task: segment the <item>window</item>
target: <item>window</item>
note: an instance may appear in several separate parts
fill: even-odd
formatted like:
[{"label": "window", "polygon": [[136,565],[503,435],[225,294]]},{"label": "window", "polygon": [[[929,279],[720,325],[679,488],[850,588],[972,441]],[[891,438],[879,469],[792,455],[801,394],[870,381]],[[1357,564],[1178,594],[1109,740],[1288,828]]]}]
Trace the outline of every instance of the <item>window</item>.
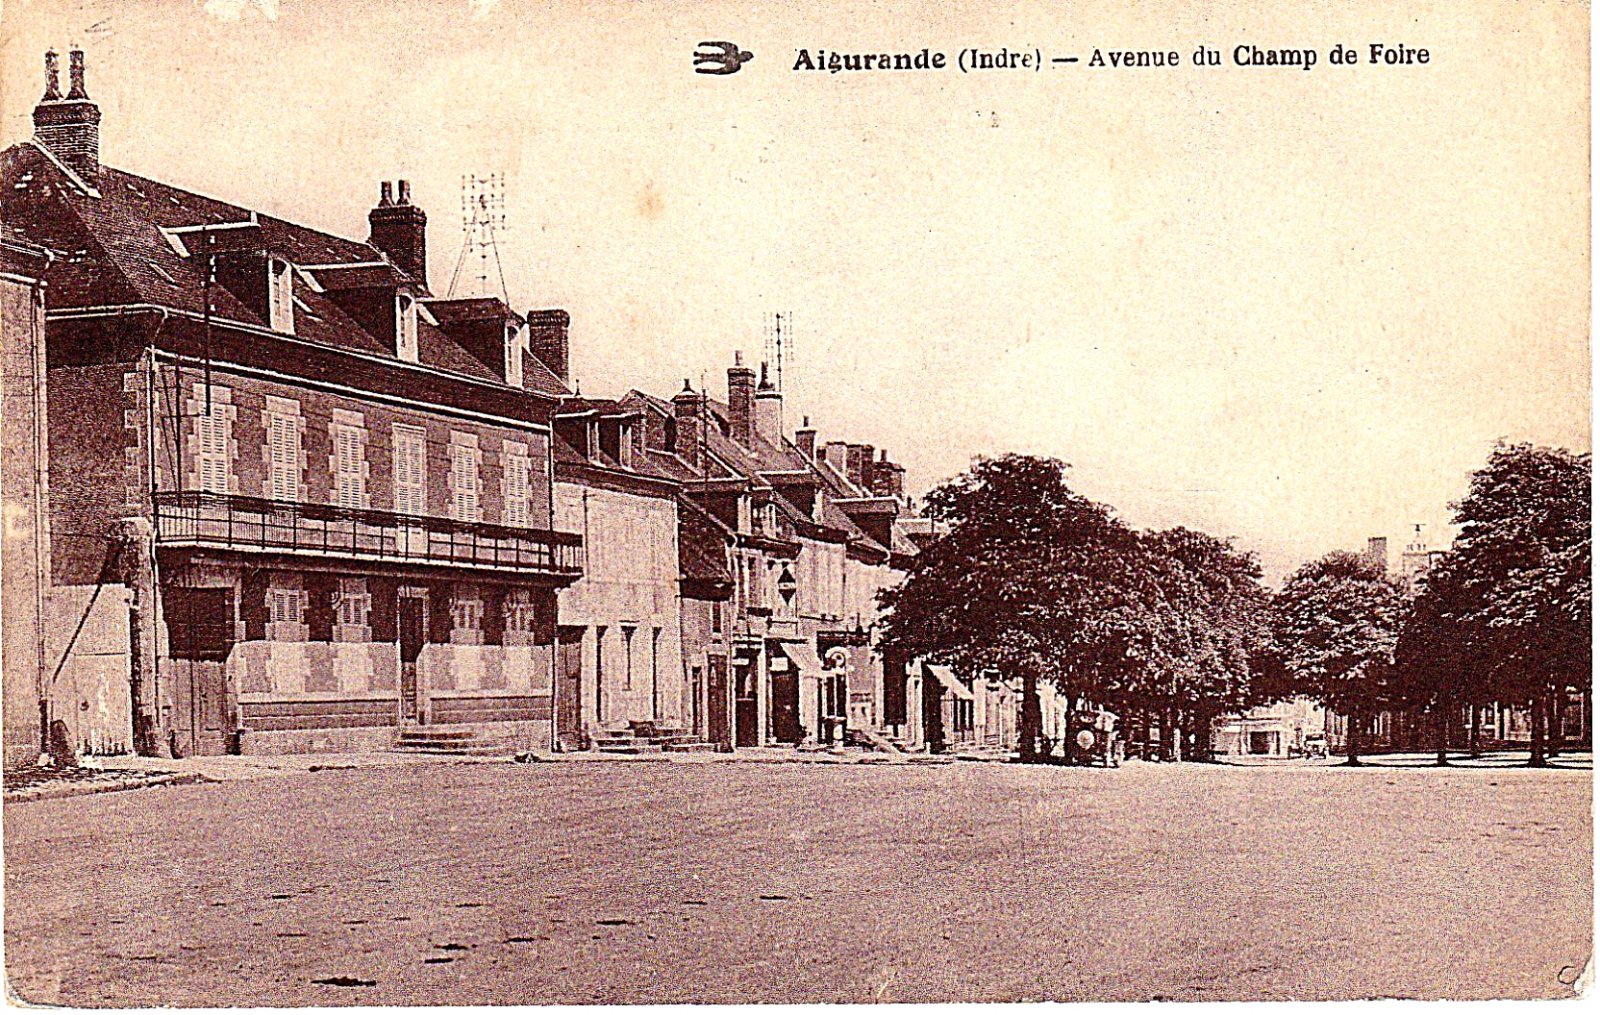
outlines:
[{"label": "window", "polygon": [[523,387],[523,363],[521,343],[519,339],[519,332],[516,326],[507,324],[505,343],[505,377],[508,384],[515,387]]},{"label": "window", "polygon": [[719,600],[711,602],[711,631],[716,634],[722,633],[723,629],[723,603]]},{"label": "window", "polygon": [[425,432],[422,428],[398,424],[393,428],[394,454],[394,509],[397,513],[411,515],[426,515],[426,477]]},{"label": "window", "polygon": [[622,629],[624,640],[624,675],[623,686],[625,690],[631,690],[633,686],[633,644],[636,628],[625,626]]},{"label": "window", "polygon": [[503,479],[504,485],[503,525],[526,528],[531,525],[530,501],[531,489],[531,462],[525,445],[508,442],[505,446]]},{"label": "window", "polygon": [[463,590],[452,597],[450,605],[453,629],[469,632],[478,632],[482,631],[483,609],[483,602],[475,590]]},{"label": "window", "polygon": [[293,268],[286,260],[270,259],[268,269],[268,323],[271,330],[294,334],[294,317]]},{"label": "window", "polygon": [[459,521],[481,522],[481,506],[479,494],[479,451],[475,438],[457,434],[453,437],[451,452],[452,517]]},{"label": "window", "polygon": [[372,599],[364,579],[340,579],[336,615],[338,624],[343,627],[365,628],[369,626]]},{"label": "window", "polygon": [[307,595],[303,589],[279,587],[269,587],[267,594],[268,619],[269,623],[303,623]]},{"label": "window", "polygon": [[300,467],[300,421],[297,413],[269,409],[267,416],[267,430],[269,469],[266,495],[271,499],[282,501],[299,500]]},{"label": "window", "polygon": [[334,498],[338,507],[359,508],[363,506],[364,485],[362,445],[363,432],[359,427],[337,423],[332,426],[335,464]]},{"label": "window", "polygon": [[200,491],[224,495],[229,492],[230,465],[228,452],[231,439],[230,405],[224,399],[227,390],[211,387],[209,405],[204,387],[197,389],[199,415],[197,421],[197,466]]},{"label": "window", "polygon": [[415,300],[407,294],[399,294],[396,298],[395,312],[396,332],[396,354],[400,359],[414,363],[418,361],[417,324],[417,310]]},{"label": "window", "polygon": [[306,623],[307,595],[296,576],[278,576],[266,590],[267,631],[266,636],[269,640],[282,641],[305,641],[308,635]]},{"label": "window", "polygon": [[525,588],[515,588],[508,593],[505,602],[505,632],[510,633],[533,635],[537,630],[538,613],[532,590]]}]

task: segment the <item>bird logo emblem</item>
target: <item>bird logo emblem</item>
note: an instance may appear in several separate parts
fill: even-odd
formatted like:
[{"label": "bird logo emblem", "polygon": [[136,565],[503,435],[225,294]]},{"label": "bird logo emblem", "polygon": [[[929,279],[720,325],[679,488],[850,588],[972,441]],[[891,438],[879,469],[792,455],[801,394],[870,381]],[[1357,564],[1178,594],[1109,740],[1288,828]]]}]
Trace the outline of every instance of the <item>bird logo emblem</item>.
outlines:
[{"label": "bird logo emblem", "polygon": [[743,64],[753,59],[755,54],[742,50],[734,43],[722,41],[701,42],[693,55],[695,73],[725,75],[738,72]]}]

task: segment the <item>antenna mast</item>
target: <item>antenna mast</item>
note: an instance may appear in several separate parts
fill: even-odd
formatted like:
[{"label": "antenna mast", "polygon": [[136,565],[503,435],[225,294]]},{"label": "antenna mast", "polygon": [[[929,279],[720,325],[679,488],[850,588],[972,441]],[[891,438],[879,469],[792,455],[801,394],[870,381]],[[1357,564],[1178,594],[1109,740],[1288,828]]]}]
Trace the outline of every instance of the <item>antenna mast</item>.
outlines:
[{"label": "antenna mast", "polygon": [[[469,258],[476,258],[476,273],[469,284],[469,291],[460,295],[495,295],[489,284],[492,276],[498,284],[498,295],[509,304],[509,298],[497,245],[497,231],[504,231],[506,222],[503,173],[492,173],[487,176],[467,175],[462,177],[462,245],[446,295],[455,297]],[[489,270],[493,261],[493,277]]]}]

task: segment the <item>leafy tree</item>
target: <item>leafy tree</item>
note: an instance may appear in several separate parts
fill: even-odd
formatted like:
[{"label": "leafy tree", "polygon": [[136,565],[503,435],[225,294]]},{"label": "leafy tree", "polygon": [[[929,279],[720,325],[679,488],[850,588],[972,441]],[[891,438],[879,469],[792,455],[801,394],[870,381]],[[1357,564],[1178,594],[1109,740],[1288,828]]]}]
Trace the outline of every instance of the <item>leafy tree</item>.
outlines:
[{"label": "leafy tree", "polygon": [[[902,583],[879,594],[885,612],[882,645],[885,652],[950,665],[966,674],[991,669],[1020,676],[1023,688],[1019,728],[1019,753],[1023,761],[1041,761],[1042,720],[1038,689],[1041,678],[1067,683],[1093,670],[1090,663],[1103,650],[1109,605],[1115,600],[1114,564],[1133,544],[1133,534],[1113,518],[1109,509],[1072,491],[1065,482],[1063,462],[1049,458],[1010,454],[995,458],[978,458],[966,473],[934,489],[924,500],[929,515],[948,524],[947,534],[922,549]],[[1096,688],[1082,685],[1075,692],[1092,695]]]},{"label": "leafy tree", "polygon": [[1403,591],[1385,573],[1382,565],[1350,552],[1333,552],[1296,570],[1272,601],[1272,630],[1293,692],[1311,697],[1348,715],[1347,764],[1359,765],[1359,732],[1364,721],[1384,699],[1398,634],[1407,608]]},{"label": "leafy tree", "polygon": [[1397,642],[1391,694],[1400,702],[1432,710],[1436,726],[1436,764],[1448,765],[1450,727],[1462,704],[1470,704],[1475,711],[1486,692],[1495,663],[1480,631],[1469,619],[1471,603],[1463,583],[1460,556],[1452,552],[1435,562],[1425,577],[1423,589],[1411,605]]},{"label": "leafy tree", "polygon": [[1453,545],[1452,599],[1443,619],[1470,635],[1474,663],[1493,677],[1493,690],[1504,697],[1527,702],[1532,710],[1531,766],[1545,765],[1548,718],[1558,695],[1569,688],[1589,689],[1592,679],[1591,456],[1527,444],[1499,444],[1484,467],[1473,474],[1467,496],[1455,505],[1455,521],[1462,528]]},{"label": "leafy tree", "polygon": [[1129,626],[1138,632],[1125,653],[1125,665],[1108,673],[1104,691],[1125,715],[1135,710],[1160,713],[1170,755],[1182,759],[1183,729],[1193,730],[1201,756],[1209,755],[1211,721],[1219,714],[1243,709],[1251,702],[1254,660],[1267,646],[1266,606],[1268,599],[1255,558],[1235,551],[1228,542],[1184,527],[1141,535],[1138,569],[1123,581],[1130,602],[1136,605]]}]

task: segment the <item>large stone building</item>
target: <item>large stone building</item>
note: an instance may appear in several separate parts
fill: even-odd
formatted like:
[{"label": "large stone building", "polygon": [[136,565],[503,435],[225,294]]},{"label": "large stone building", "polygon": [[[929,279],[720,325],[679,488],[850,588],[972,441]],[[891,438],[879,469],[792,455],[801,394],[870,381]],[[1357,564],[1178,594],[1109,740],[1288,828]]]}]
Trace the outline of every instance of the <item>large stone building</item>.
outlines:
[{"label": "large stone building", "polygon": [[99,110],[85,92],[82,53],[73,52],[70,92],[60,94],[52,53],[32,139],[4,151],[4,219],[11,234],[59,255],[45,274],[52,580],[126,597],[133,739],[146,751],[294,750],[387,744],[401,723],[496,723],[531,745],[550,742],[557,591],[583,576],[582,534],[555,530],[551,425],[566,388],[530,350],[528,322],[496,300],[440,300],[428,290],[425,218],[403,183],[383,186],[364,242],[346,239],[103,165],[98,147]]}]

